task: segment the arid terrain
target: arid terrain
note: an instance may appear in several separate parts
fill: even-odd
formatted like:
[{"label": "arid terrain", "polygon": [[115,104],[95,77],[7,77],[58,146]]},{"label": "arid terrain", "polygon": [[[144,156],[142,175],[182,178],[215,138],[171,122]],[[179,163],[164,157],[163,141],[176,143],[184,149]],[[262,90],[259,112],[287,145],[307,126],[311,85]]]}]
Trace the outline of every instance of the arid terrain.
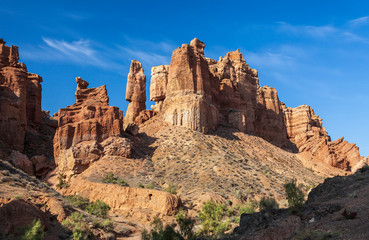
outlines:
[{"label": "arid terrain", "polygon": [[[342,138],[332,141],[325,129],[322,121],[307,104],[291,109],[279,100],[277,90],[267,86],[259,86],[258,71],[249,67],[240,51],[229,52],[217,61],[205,57],[205,44],[196,38],[173,51],[170,64],[151,68],[150,93],[146,93],[146,77],[140,62],[133,60],[128,75],[125,97],[129,104],[125,115],[118,107],[110,106],[106,87],[89,88],[89,83],[80,77],[76,78],[75,103],[60,110],[52,116],[47,112],[41,110],[42,78],[36,74],[29,73],[25,64],[19,62],[18,46],[9,47],[0,39],[0,225],[0,238],[11,239],[19,237],[34,219],[40,219],[45,232],[45,239],[78,239],[68,223],[79,213],[82,233],[96,239],[140,239],[143,229],[152,229],[152,222],[158,218],[166,224],[174,224],[176,214],[182,209],[196,221],[196,228],[200,228],[199,212],[208,201],[233,206],[259,201],[264,198],[274,198],[283,209],[242,215],[239,223],[234,221],[227,237],[234,239],[367,239],[367,203],[365,190],[368,186],[368,172],[365,168],[369,158],[360,155],[358,147]],[[299,215],[289,214],[284,185],[294,179],[308,198]],[[107,212],[97,214],[92,208],[101,201]],[[149,111],[145,104],[147,96],[156,103]],[[315,234],[330,234],[331,238],[314,238]]]}]

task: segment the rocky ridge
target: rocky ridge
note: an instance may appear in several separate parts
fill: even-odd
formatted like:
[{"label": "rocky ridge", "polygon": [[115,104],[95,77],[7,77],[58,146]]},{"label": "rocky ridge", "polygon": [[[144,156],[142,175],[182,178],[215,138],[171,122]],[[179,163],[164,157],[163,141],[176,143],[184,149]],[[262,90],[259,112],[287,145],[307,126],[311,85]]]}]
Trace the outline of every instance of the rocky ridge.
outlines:
[{"label": "rocky ridge", "polygon": [[[354,171],[367,162],[367,158],[360,156],[358,147],[340,139],[332,142],[328,134],[322,125],[322,121],[309,106],[303,105],[296,108],[287,108],[284,103],[279,100],[277,90],[268,86],[260,87],[257,71],[248,65],[239,51],[230,52],[218,61],[204,57],[205,44],[196,38],[189,44],[185,44],[173,51],[170,66],[163,65],[152,68],[152,75],[150,99],[157,103],[152,108],[164,121],[173,125],[185,127],[205,133],[213,132],[221,125],[229,126],[248,134],[254,134],[286,150],[294,152],[308,152],[312,157],[328,163],[332,166],[349,171]],[[127,89],[133,88],[129,73],[127,84]],[[141,98],[144,98],[144,92],[141,92]]]}]

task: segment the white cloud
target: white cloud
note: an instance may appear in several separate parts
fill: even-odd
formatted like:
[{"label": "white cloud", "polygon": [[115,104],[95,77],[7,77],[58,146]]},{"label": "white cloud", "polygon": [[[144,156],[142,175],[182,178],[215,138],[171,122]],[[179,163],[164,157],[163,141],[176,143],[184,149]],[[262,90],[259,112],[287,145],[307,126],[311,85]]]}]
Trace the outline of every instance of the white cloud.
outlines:
[{"label": "white cloud", "polygon": [[369,16],[365,16],[363,17],[357,18],[349,21],[348,24],[352,27],[357,27],[368,24],[369,22]]},{"label": "white cloud", "polygon": [[140,61],[140,62],[151,66],[164,65],[169,64],[170,62],[170,55],[161,55],[157,53],[148,51],[149,52],[138,50],[132,49],[127,47],[119,46],[120,50],[130,57],[132,59]]},{"label": "white cloud", "polygon": [[343,40],[349,42],[357,42],[367,44],[369,43],[369,39],[361,36],[353,31],[354,26],[362,25],[363,24],[369,22],[369,16],[360,18],[348,21],[346,25],[340,27],[329,25],[318,26],[308,25],[293,25],[288,23],[282,22],[278,22],[277,31],[295,35],[301,37],[309,37],[314,38],[318,40],[325,40],[330,42],[334,41],[338,42]]},{"label": "white cloud", "polygon": [[332,26],[328,25],[321,26],[317,26],[305,25],[307,26],[299,25],[292,25],[288,23],[282,22],[278,22],[279,24],[278,30],[284,32],[293,33],[291,34],[310,36],[316,38],[325,38],[330,36],[338,32],[338,29]]}]

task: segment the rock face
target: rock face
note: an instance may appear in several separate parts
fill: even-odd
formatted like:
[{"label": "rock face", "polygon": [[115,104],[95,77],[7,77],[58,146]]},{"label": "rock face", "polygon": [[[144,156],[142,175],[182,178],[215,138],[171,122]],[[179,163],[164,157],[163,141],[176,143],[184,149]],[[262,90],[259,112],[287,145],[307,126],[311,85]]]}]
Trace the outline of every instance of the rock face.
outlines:
[{"label": "rock face", "polygon": [[279,101],[277,90],[268,86],[264,86],[259,88],[257,94],[257,111],[255,125],[256,135],[261,137],[268,141],[273,143],[277,146],[287,148],[288,144],[287,134],[286,127],[284,120],[284,114],[283,110],[285,107],[283,103]]},{"label": "rock face", "polygon": [[254,69],[250,68],[239,51],[230,52],[223,58],[221,57],[218,61],[204,57],[205,44],[196,38],[191,41],[190,45],[184,44],[179,48],[173,51],[170,66],[163,65],[152,68],[152,76],[150,90],[150,99],[157,104],[152,109],[159,114],[163,120],[171,124],[185,127],[205,133],[216,129],[220,124],[233,127],[243,132],[259,136],[279,147],[294,152],[309,152],[315,157],[334,166],[348,171],[355,169],[355,165],[363,163],[366,159],[360,156],[356,146],[340,139],[332,142],[322,125],[322,121],[309,106],[304,105],[296,108],[288,108],[279,100],[277,90],[268,86],[259,87],[258,72]]},{"label": "rock face", "polygon": [[166,96],[166,88],[168,81],[169,69],[169,65],[161,65],[156,67],[152,67],[151,72],[150,96],[150,100],[155,102],[156,104],[157,105],[151,107],[155,111],[160,111],[162,106],[162,104]]},{"label": "rock face", "polygon": [[144,71],[141,63],[135,60],[132,60],[127,80],[126,95],[126,100],[130,102],[128,106],[126,116],[125,118],[127,123],[133,123],[135,119],[140,113],[141,111],[146,109],[146,76],[144,75]]},{"label": "rock face", "polygon": [[79,180],[78,182],[74,181],[71,186],[65,190],[64,194],[71,195],[78,194],[93,201],[99,200],[106,203],[115,211],[123,213],[129,213],[130,216],[134,216],[142,214],[146,211],[150,212],[145,214],[142,218],[158,216],[162,217],[165,216],[174,216],[181,205],[181,199],[177,196],[166,192],[154,190],[138,188],[124,187],[111,184],[105,184]]},{"label": "rock face", "polygon": [[[41,85],[42,79],[39,75],[28,72],[25,64],[18,62],[19,58],[18,47],[14,46],[9,47],[5,46],[3,39],[0,39],[0,142],[7,148],[21,153],[25,153],[29,157],[36,155],[40,152],[48,157],[52,157],[52,153],[49,153],[46,149],[48,146],[48,139],[52,138],[55,131],[52,125],[46,121],[52,121],[49,117],[44,117],[41,108]],[[26,170],[30,174],[33,170]]]},{"label": "rock face", "polygon": [[77,88],[75,95],[76,97],[76,103],[64,109],[60,109],[58,113],[59,121],[58,127],[54,139],[54,149],[55,161],[59,170],[69,177],[76,173],[80,173],[88,167],[90,163],[94,162],[104,155],[121,156],[129,157],[131,153],[131,143],[129,139],[123,137],[123,112],[116,107],[109,106],[109,100],[105,85],[97,88],[88,88],[88,83],[80,78],[76,78]]},{"label": "rock face", "polygon": [[355,144],[351,144],[346,141],[343,141],[343,137],[337,140],[332,142],[328,134],[322,124],[322,119],[318,117],[310,106],[303,105],[296,108],[288,108],[284,109],[288,138],[297,145],[296,146],[300,152],[309,152],[314,156],[326,162],[335,167],[350,171],[360,162],[365,160],[365,158],[360,156],[359,149]]},{"label": "rock face", "polygon": [[24,140],[27,128],[32,127],[37,128],[41,120],[41,86],[42,78],[36,74],[28,73],[25,64],[17,62],[19,61],[18,47],[14,46],[9,47],[5,46],[5,42],[0,38],[0,99],[0,139],[12,149],[22,152],[24,149]]},{"label": "rock face", "polygon": [[210,75],[208,63],[204,56],[204,43],[195,38],[189,45],[185,44],[180,48],[176,49],[173,53],[169,69],[168,82],[166,88],[166,95],[161,112],[162,112],[163,120],[174,125],[183,126],[202,132],[207,132],[212,129],[216,129],[218,118],[218,111],[212,102],[212,94],[213,80]]}]

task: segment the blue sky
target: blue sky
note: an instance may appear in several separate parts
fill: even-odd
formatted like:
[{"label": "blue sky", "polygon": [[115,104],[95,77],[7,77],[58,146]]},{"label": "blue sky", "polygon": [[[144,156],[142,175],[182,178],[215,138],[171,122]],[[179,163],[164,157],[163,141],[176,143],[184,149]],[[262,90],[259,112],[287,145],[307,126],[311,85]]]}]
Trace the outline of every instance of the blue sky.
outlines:
[{"label": "blue sky", "polygon": [[91,88],[107,84],[111,105],[118,106],[125,112],[128,104],[125,100],[125,85],[131,59],[142,61],[149,85],[151,67],[162,64],[169,64],[172,50],[196,37],[206,43],[205,56],[217,59],[230,51],[240,49],[249,65],[259,71],[260,85],[267,85],[277,88],[280,100],[292,108],[304,104],[312,106],[317,114],[324,119],[324,125],[334,141],[343,135],[348,141],[357,143],[363,156],[369,155],[369,95],[369,3],[365,1],[236,1],[93,1],[49,1],[2,0],[0,11],[0,35],[6,42],[20,47],[21,61],[27,64],[29,72],[37,73],[44,78],[42,106],[44,110],[49,110],[53,113],[66,106],[74,103],[75,77],[79,76],[90,82]]}]

